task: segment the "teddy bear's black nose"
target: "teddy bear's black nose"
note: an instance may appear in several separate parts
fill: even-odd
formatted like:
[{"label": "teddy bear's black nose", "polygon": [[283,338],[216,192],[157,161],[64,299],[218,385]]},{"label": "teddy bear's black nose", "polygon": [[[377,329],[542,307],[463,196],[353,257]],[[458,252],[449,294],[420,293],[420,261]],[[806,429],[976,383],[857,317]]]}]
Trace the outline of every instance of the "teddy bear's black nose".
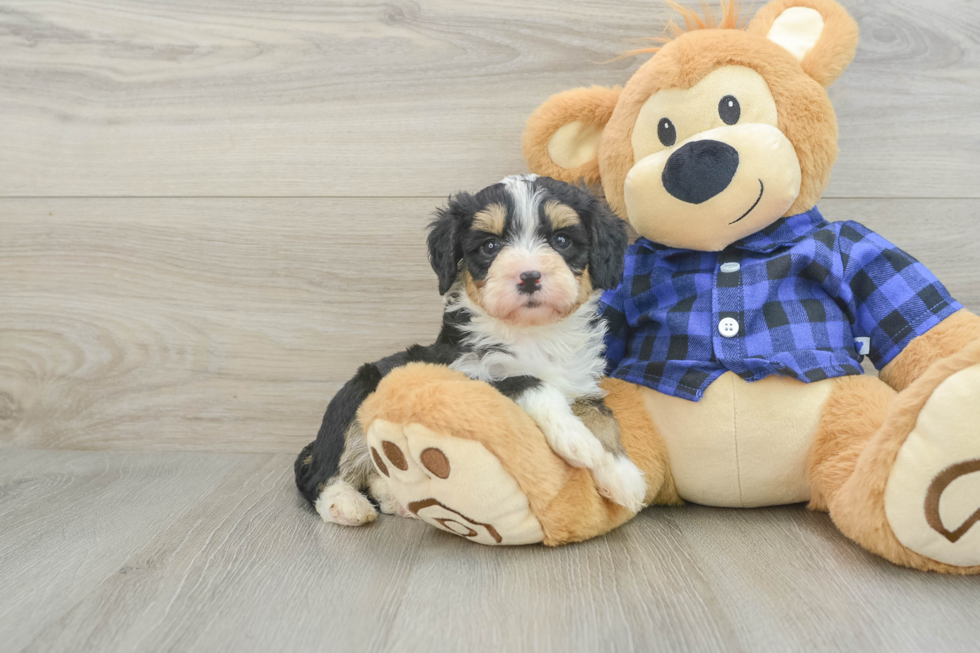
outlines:
[{"label": "teddy bear's black nose", "polygon": [[691,142],[681,147],[669,157],[662,174],[662,181],[666,190],[673,196],[682,201],[693,204],[699,204],[708,200],[717,195],[727,188],[735,174],[739,163],[739,156],[736,149],[722,142],[713,140],[700,140]]}]

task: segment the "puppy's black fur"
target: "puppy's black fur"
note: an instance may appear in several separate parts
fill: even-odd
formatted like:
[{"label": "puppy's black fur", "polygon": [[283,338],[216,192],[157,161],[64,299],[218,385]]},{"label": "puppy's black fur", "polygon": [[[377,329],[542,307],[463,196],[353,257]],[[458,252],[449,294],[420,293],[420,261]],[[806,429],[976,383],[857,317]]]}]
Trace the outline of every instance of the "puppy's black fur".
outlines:
[{"label": "puppy's black fur", "polygon": [[305,447],[295,461],[294,469],[297,486],[300,492],[311,504],[315,503],[324,484],[338,473],[339,465],[346,443],[345,435],[356,418],[357,410],[366,398],[373,393],[384,376],[394,369],[412,362],[421,362],[448,365],[453,361],[460,334],[451,320],[445,318],[441,332],[435,343],[428,346],[413,345],[406,350],[361,367],[328,404],[316,440]]}]

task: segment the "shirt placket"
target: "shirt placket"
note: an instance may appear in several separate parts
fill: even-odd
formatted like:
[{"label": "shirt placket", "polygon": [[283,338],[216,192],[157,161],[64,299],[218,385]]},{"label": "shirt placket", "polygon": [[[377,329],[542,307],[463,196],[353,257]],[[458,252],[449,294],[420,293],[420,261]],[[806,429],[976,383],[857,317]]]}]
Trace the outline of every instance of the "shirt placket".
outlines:
[{"label": "shirt placket", "polygon": [[738,374],[746,373],[745,360],[747,356],[745,341],[745,320],[743,274],[743,255],[738,249],[728,248],[719,253],[716,261],[714,273],[713,319],[714,325],[713,346],[715,356],[724,367]]}]

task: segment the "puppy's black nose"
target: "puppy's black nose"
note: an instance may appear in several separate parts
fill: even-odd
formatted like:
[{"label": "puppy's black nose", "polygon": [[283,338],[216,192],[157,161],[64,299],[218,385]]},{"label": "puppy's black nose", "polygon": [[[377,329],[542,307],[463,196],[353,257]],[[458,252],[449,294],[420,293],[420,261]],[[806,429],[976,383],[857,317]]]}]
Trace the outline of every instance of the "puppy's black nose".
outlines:
[{"label": "puppy's black nose", "polygon": [[540,271],[535,270],[533,271],[525,271],[520,274],[521,283],[517,285],[520,293],[531,294],[541,289],[539,283],[541,276]]},{"label": "puppy's black nose", "polygon": [[738,168],[739,158],[738,151],[723,142],[711,140],[702,140],[689,143],[680,148],[669,157],[662,174],[662,181],[666,190],[677,199],[692,204],[700,204],[719,194],[728,187]]}]

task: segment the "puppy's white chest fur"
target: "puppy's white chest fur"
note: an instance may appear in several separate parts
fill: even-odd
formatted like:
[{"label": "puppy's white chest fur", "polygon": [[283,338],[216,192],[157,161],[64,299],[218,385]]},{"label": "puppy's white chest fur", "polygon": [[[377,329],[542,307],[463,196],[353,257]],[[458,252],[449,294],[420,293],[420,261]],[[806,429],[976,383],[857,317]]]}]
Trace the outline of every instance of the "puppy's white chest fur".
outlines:
[{"label": "puppy's white chest fur", "polygon": [[597,318],[599,293],[595,292],[592,297],[569,316],[552,325],[529,327],[513,327],[489,317],[462,293],[453,296],[447,309],[464,308],[472,315],[471,322],[460,327],[466,335],[464,340],[470,349],[458,357],[451,367],[475,379],[491,382],[517,376],[533,376],[561,391],[570,401],[578,397],[600,395],[599,380],[604,372],[605,362],[603,357],[605,324]]}]

